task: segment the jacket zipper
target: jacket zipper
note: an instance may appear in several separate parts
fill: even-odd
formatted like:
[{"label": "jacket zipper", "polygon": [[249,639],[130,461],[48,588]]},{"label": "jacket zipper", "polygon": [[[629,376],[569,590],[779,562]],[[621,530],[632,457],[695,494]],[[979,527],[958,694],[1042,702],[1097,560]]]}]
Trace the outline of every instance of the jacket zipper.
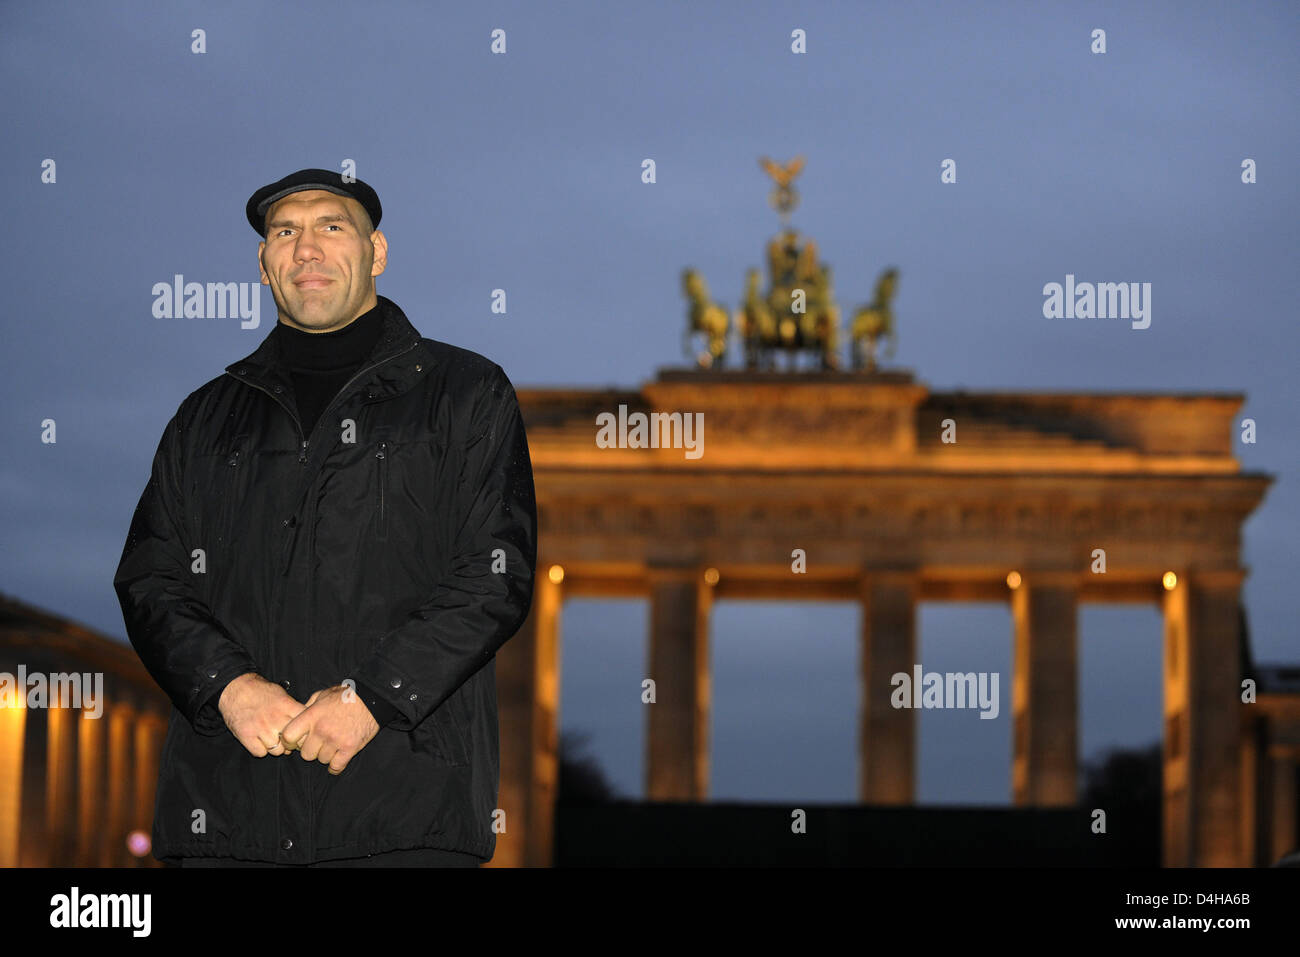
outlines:
[{"label": "jacket zipper", "polygon": [[378,526],[377,539],[386,541],[387,535],[387,521],[385,501],[386,486],[387,456],[388,445],[386,441],[380,441],[375,456],[377,462],[378,478]]},{"label": "jacket zipper", "polygon": [[[361,370],[341,387],[329,404],[322,412],[313,430],[313,438],[328,414],[335,406],[339,400],[356,381],[373,370],[413,350],[419,343],[418,338],[409,348],[398,354],[390,357]],[[308,575],[308,605],[307,609],[308,635],[315,636],[316,580],[314,576]],[[315,542],[315,499],[309,495],[307,507],[309,511],[307,553],[309,557],[314,554]],[[316,783],[309,783],[308,816],[308,834],[315,834],[315,810],[318,801]],[[304,439],[299,458],[300,465],[305,463],[308,449],[308,441]],[[314,845],[314,839],[309,845]]]},{"label": "jacket zipper", "polygon": [[[360,370],[340,388],[327,407],[322,412],[313,429],[312,439],[336,403],[358,379],[372,371],[414,350],[420,343],[418,337],[404,350]],[[266,388],[227,372],[233,378],[265,393],[284,408],[294,423],[299,434],[301,443],[298,461],[300,466],[306,465],[309,448],[309,439],[304,435],[301,422],[289,405]],[[309,575],[309,589],[307,613],[307,636],[314,636],[315,580]],[[272,605],[278,618],[282,610],[284,573],[276,578],[275,593]],[[286,540],[286,548],[282,555],[282,563],[287,559],[298,532],[295,526]],[[314,519],[308,516],[308,555],[314,548]],[[274,637],[268,636],[268,653],[270,664],[275,662]],[[315,803],[314,788],[309,793],[309,815]],[[308,833],[314,828],[314,821],[308,821]],[[314,504],[309,504],[309,508],[314,514]]]}]

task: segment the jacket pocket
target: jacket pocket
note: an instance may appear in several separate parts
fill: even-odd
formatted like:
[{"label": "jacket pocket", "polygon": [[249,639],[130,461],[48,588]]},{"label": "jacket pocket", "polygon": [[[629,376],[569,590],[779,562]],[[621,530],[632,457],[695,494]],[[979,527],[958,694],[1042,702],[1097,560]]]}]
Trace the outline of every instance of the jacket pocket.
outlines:
[{"label": "jacket pocket", "polygon": [[469,764],[468,743],[465,730],[459,717],[457,696],[453,695],[430,715],[428,722],[434,734],[434,747],[449,766],[464,766]]},{"label": "jacket pocket", "polygon": [[169,715],[159,767],[166,770],[171,767],[172,756],[175,748],[178,730],[177,723],[178,717],[176,712]]}]

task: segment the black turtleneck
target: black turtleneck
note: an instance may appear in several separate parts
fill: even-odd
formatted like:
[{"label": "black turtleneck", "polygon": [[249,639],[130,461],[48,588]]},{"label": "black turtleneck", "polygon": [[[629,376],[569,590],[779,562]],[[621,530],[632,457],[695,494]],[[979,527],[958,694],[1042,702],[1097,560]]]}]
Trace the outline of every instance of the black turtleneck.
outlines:
[{"label": "black turtleneck", "polygon": [[306,332],[281,322],[277,324],[276,331],[281,355],[292,377],[297,405],[304,435],[310,436],[320,414],[343,386],[358,370],[374,348],[382,330],[382,315],[378,304],[373,308],[359,316],[343,328],[323,333]]}]

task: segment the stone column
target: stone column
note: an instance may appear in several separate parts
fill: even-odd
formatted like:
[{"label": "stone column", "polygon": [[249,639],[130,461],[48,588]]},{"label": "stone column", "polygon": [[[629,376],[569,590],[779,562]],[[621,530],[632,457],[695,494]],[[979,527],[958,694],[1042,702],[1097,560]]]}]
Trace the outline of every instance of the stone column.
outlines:
[{"label": "stone column", "polygon": [[1264,839],[1269,818],[1267,814],[1268,762],[1267,749],[1261,750],[1260,746],[1266,732],[1267,718],[1252,715],[1248,709],[1243,717],[1240,745],[1239,775],[1241,799],[1239,822],[1239,836],[1242,859],[1247,866],[1257,866],[1268,863],[1265,859],[1269,850]]},{"label": "stone column", "polygon": [[499,810],[504,812],[505,831],[497,833],[496,852],[489,866],[548,867],[553,863],[554,814],[558,788],[558,716],[560,652],[560,617],[562,602],[562,569],[539,559],[529,615],[519,632],[502,646],[495,659],[499,715],[500,769]]},{"label": "stone column", "polygon": [[707,795],[709,771],[710,676],[709,621],[712,593],[699,568],[656,566],[649,571],[651,609],[647,677],[654,681],[655,702],[649,705],[646,774],[646,796],[651,801],[703,801]]},{"label": "stone column", "polygon": [[1288,751],[1273,752],[1270,762],[1271,787],[1270,791],[1271,809],[1270,821],[1271,843],[1269,849],[1270,857],[1266,864],[1271,865],[1286,854],[1297,849],[1296,816],[1297,809],[1296,762],[1293,754]]},{"label": "stone column", "polygon": [[77,831],[75,861],[79,867],[96,867],[100,865],[100,850],[104,837],[102,825],[106,743],[106,722],[103,710],[98,718],[89,718],[83,708],[78,724],[77,770]]},{"label": "stone column", "polygon": [[918,580],[914,572],[880,571],[866,573],[860,581],[861,628],[860,633],[859,785],[860,801],[867,804],[911,804],[915,795],[916,712],[910,708],[894,708],[890,699],[896,688],[891,680],[896,673],[905,673],[911,681],[918,660],[915,625]]},{"label": "stone column", "polygon": [[1077,802],[1078,701],[1077,630],[1078,581],[1076,573],[1028,571],[1011,594],[1014,634],[1012,690],[1013,742],[1012,788],[1014,804],[1021,806],[1074,806]]},{"label": "stone column", "polygon": [[1164,592],[1165,715],[1163,789],[1163,862],[1165,866],[1226,867],[1244,865],[1239,824],[1240,806],[1241,673],[1239,595],[1244,572],[1234,570],[1219,572],[1179,573],[1176,585]]},{"label": "stone column", "polygon": [[[139,831],[151,836],[155,800],[158,783],[160,757],[166,731],[167,720],[152,712],[144,711],[139,714],[134,729],[134,744],[135,750],[134,773],[135,788],[134,803],[129,831]],[[153,859],[150,855],[140,858],[131,855],[131,860],[137,865],[149,865]]]},{"label": "stone column", "polygon": [[135,715],[132,705],[120,702],[110,702],[106,716],[108,720],[108,801],[101,820],[105,829],[104,840],[100,848],[100,867],[120,867],[127,855],[125,844],[132,791],[131,764],[131,730]]},{"label": "stone column", "polygon": [[66,867],[75,865],[74,852],[75,792],[76,772],[75,738],[80,711],[62,707],[51,707],[48,715],[47,738],[46,797],[46,823],[47,847],[45,855],[46,866]]},{"label": "stone column", "polygon": [[24,766],[23,762],[26,716],[25,688],[21,688],[8,695],[9,700],[0,700],[0,867],[20,867],[20,848],[22,817],[23,774]]}]

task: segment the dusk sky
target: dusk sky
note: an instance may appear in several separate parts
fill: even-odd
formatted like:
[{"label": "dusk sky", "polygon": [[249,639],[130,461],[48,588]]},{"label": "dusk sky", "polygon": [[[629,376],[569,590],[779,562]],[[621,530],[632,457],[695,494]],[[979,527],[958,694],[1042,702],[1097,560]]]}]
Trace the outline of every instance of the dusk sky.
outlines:
[{"label": "dusk sky", "polygon": [[[3,213],[12,235],[0,276],[11,297],[0,360],[6,398],[0,421],[0,592],[125,640],[112,577],[163,426],[188,394],[257,347],[276,321],[270,288],[260,287],[260,321],[154,318],[152,287],[173,281],[257,282],[256,237],[243,216],[250,193],[300,167],[355,168],[382,198],[390,264],[376,284],[425,335],[480,352],[502,365],[516,386],[636,386],[684,362],[682,268],[699,268],[716,299],[734,309],[778,222],[758,157],[807,157],[792,225],[816,241],[845,315],[870,298],[880,270],[899,267],[897,366],[934,390],[1242,392],[1259,442],[1235,447],[1244,469],[1277,477],[1244,531],[1245,597],[1257,661],[1300,663],[1295,605],[1300,498],[1296,307],[1300,16],[1294,3],[746,3],[7,3],[0,6]],[[847,802],[857,800],[858,608],[851,604],[719,602],[713,616],[712,800]],[[1000,671],[1000,719],[980,721],[976,711],[920,711],[917,799],[930,804],[1010,804],[1011,620],[1008,606],[928,603],[918,611],[919,658],[928,671]],[[569,601],[562,614],[561,729],[589,734],[589,751],[624,796],[643,795],[647,605],[630,601]],[[1161,736],[1161,621],[1157,608],[1084,606],[1080,616],[1080,760]],[[1043,286],[1078,281],[1151,283],[1151,324],[1043,318]],[[507,290],[507,314],[490,311],[495,288]],[[40,441],[45,418],[57,421],[57,444]],[[943,160],[956,161],[957,183],[940,183]],[[807,53],[791,52],[793,30],[806,31]],[[191,52],[193,30],[205,30],[206,53]],[[641,182],[644,159],[655,160],[657,182]],[[1094,29],[1105,29],[1106,53],[1092,53]],[[506,53],[490,51],[495,29],[505,30]],[[1241,182],[1245,159],[1254,160],[1257,183]]]}]

